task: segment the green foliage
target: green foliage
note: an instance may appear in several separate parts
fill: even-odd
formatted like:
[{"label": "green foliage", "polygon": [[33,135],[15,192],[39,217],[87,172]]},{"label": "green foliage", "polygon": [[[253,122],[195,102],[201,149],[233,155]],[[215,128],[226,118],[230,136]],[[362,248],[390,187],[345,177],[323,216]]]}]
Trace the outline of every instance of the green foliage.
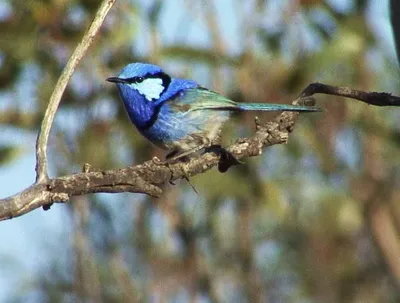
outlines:
[{"label": "green foliage", "polygon": [[2,146],[4,147],[0,147],[0,165],[3,164],[7,163],[13,160],[19,156],[20,152],[18,147],[12,146]]}]

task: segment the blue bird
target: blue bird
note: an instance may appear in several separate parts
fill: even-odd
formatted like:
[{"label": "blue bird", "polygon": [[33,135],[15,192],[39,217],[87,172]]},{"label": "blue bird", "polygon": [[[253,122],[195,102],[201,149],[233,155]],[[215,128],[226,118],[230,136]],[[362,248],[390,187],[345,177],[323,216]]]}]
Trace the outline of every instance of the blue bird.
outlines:
[{"label": "blue bird", "polygon": [[315,107],[291,105],[259,103],[243,103],[235,102],[203,87],[191,80],[170,77],[158,66],[145,63],[133,63],[124,67],[117,77],[108,77],[107,81],[116,83],[122,100],[130,119],[142,135],[157,146],[171,151],[167,158],[175,160],[184,156],[212,145],[219,136],[221,128],[233,112],[248,111],[285,111],[308,112],[322,111]]}]

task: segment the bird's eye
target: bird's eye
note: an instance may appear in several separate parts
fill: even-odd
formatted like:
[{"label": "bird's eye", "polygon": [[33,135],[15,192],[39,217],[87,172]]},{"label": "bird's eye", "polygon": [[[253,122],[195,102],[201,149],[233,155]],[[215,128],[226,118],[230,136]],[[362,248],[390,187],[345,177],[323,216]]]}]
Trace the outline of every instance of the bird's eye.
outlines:
[{"label": "bird's eye", "polygon": [[144,78],[142,77],[136,77],[135,81],[136,83],[140,83],[144,81]]}]

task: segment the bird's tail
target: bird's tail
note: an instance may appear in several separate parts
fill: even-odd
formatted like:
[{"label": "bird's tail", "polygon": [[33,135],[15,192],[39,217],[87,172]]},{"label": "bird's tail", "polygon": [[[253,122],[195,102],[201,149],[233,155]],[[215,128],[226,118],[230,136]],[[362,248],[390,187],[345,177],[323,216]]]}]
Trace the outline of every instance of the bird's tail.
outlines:
[{"label": "bird's tail", "polygon": [[246,111],[285,111],[306,112],[318,112],[323,111],[321,108],[309,106],[297,105],[278,104],[258,103],[237,103],[237,107],[239,110]]}]

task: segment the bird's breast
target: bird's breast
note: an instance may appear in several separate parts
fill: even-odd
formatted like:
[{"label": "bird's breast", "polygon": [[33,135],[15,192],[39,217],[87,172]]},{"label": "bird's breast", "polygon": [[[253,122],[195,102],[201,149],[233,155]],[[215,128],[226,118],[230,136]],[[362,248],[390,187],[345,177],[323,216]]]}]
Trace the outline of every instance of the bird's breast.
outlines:
[{"label": "bird's breast", "polygon": [[165,104],[159,110],[152,126],[147,129],[142,130],[142,134],[154,143],[159,146],[167,149],[188,150],[207,142],[212,142],[218,135],[223,124],[229,117],[229,112],[225,111],[208,110],[180,111],[175,110],[176,106],[174,104],[174,109]]}]

